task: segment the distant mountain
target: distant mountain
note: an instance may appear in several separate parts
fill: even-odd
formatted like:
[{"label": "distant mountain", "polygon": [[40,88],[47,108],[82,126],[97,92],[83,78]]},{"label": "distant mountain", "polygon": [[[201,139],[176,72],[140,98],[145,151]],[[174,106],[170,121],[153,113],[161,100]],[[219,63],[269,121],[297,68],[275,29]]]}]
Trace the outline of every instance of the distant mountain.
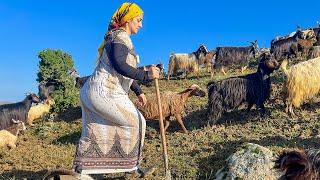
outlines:
[{"label": "distant mountain", "polygon": [[4,104],[8,104],[12,102],[0,101],[0,105]]}]

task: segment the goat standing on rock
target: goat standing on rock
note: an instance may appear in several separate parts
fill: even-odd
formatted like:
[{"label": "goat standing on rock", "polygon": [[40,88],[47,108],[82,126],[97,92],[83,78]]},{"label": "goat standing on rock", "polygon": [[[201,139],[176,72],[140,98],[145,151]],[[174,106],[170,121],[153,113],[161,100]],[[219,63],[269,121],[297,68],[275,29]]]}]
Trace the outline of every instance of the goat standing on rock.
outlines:
[{"label": "goat standing on rock", "polygon": [[[185,90],[179,93],[171,92],[165,92],[161,93],[162,109],[162,113],[165,120],[165,130],[169,127],[170,121],[170,116],[174,116],[178,122],[185,133],[187,133],[188,132],[184,125],[182,118],[182,115],[184,111],[188,98],[192,96],[197,96],[204,97],[205,93],[199,86],[194,84]],[[136,103],[136,105],[146,119],[159,119],[159,113],[158,106],[155,94],[150,94],[146,96],[147,100],[147,104],[143,107]]]},{"label": "goat standing on rock", "polygon": [[233,77],[225,79],[220,81],[214,82],[210,82],[208,85],[208,115],[210,120],[214,123],[221,117],[223,113],[229,109],[232,109],[237,107],[244,102],[248,102],[248,112],[255,103],[259,109],[260,107],[261,116],[265,115],[265,109],[264,104],[265,100],[269,98],[270,94],[271,83],[270,79],[270,75],[274,70],[279,68],[279,63],[273,58],[271,54],[265,53],[261,55],[259,64],[257,72],[243,76]]}]

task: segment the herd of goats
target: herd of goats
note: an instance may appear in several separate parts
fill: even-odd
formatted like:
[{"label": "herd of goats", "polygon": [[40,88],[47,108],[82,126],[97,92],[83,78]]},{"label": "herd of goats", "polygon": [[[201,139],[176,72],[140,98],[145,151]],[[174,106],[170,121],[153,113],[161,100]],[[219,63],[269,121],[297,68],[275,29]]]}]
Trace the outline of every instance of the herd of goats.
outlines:
[{"label": "herd of goats", "polygon": [[[317,95],[320,90],[320,26],[303,30],[299,29],[288,35],[281,37],[277,37],[271,41],[271,47],[259,49],[257,41],[251,42],[251,45],[246,47],[218,47],[210,52],[203,44],[194,53],[174,53],[170,54],[167,76],[168,81],[172,76],[178,76],[182,74],[186,76],[190,73],[199,74],[200,68],[205,67],[207,71],[211,70],[211,77],[213,77],[215,71],[220,71],[226,75],[229,69],[238,69],[242,71],[246,68],[251,60],[256,59],[258,64],[256,72],[250,74],[209,82],[207,86],[208,100],[207,111],[208,121],[215,123],[229,110],[233,110],[243,103],[248,103],[247,110],[249,111],[255,104],[260,113],[262,119],[265,115],[265,110],[264,103],[269,98],[271,89],[271,83],[270,76],[272,72],[280,68],[285,73],[285,81],[283,84],[283,101],[286,107],[286,112],[292,116],[296,116],[293,109],[299,107],[304,101]],[[6,146],[10,148],[16,148],[17,136],[20,132],[25,130],[25,122],[33,127],[33,120],[41,118],[44,114],[49,113],[50,109],[54,102],[50,97],[51,93],[56,90],[53,82],[39,85],[39,96],[35,94],[29,94],[22,102],[0,105],[0,147]],[[320,158],[316,155],[312,154],[307,151],[297,151],[281,154],[278,165],[284,172],[284,178],[291,179],[304,177],[306,178],[315,177],[314,179],[320,178]],[[170,122],[173,118],[179,123],[183,131],[187,133],[188,131],[183,122],[183,115],[188,98],[192,96],[204,97],[207,93],[195,84],[178,93],[170,92],[163,92],[161,95],[163,116],[165,120],[165,130],[169,127]],[[159,114],[155,98],[156,94],[148,94],[146,106],[136,106],[147,119],[158,119]],[[69,74],[74,77],[76,86],[81,88],[88,77],[81,77],[73,72]],[[290,60],[298,58],[302,60],[287,69],[287,65]],[[163,65],[159,63],[158,67],[164,72]],[[33,103],[37,103],[37,105],[32,106]],[[302,166],[303,162],[306,166]]]}]

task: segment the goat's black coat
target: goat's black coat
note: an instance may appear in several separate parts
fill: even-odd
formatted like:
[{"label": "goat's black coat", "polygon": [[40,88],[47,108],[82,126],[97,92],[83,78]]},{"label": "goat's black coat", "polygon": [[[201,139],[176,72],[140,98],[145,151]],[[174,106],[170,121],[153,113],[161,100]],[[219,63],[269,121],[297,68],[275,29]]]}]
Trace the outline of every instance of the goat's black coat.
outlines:
[{"label": "goat's black coat", "polygon": [[[260,61],[257,72],[243,76],[235,77],[228,78],[217,82],[213,81],[208,84],[208,114],[210,121],[214,122],[219,119],[226,110],[231,109],[238,107],[241,103],[246,102],[248,103],[248,110],[250,110],[255,103],[259,109],[260,108],[261,115],[264,115],[265,111],[264,104],[265,100],[269,98],[270,94],[270,89],[271,85],[270,76],[274,69],[278,68],[278,63],[274,60],[271,61],[271,55],[263,55]],[[274,65],[272,69],[266,65],[267,60]]]},{"label": "goat's black coat", "polygon": [[34,94],[30,94],[22,101],[17,103],[1,105],[0,108],[0,130],[9,128],[10,127],[14,124],[12,120],[12,119],[19,120],[23,122],[26,122],[27,118],[28,111],[29,111],[32,104],[33,103],[39,103],[40,101],[40,99]]},{"label": "goat's black coat", "polygon": [[218,69],[222,67],[236,67],[248,65],[250,59],[255,57],[258,51],[258,45],[256,41],[252,43],[251,41],[252,45],[244,47],[217,47],[216,50],[216,54],[214,62],[215,62],[214,67]]},{"label": "goat's black coat", "polygon": [[50,82],[42,83],[38,86],[39,93],[38,91],[38,93],[41,100],[43,101],[49,98],[52,93],[62,85],[63,84],[53,81],[48,81]]}]

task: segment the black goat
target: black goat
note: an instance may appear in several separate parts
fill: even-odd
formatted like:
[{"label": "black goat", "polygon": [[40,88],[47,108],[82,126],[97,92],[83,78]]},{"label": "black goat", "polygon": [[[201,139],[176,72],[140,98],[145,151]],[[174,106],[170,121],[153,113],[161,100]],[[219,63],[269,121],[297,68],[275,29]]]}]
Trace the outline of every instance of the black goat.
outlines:
[{"label": "black goat", "polygon": [[275,169],[276,169],[280,170],[281,174],[280,180],[298,180],[302,179],[311,180],[316,180],[320,179],[320,151],[318,150],[312,149],[314,150],[301,150],[285,151],[281,154],[280,154],[275,162]]},{"label": "black goat", "polygon": [[214,82],[210,82],[207,87],[208,87],[208,116],[210,120],[214,123],[221,117],[223,113],[229,109],[233,109],[237,107],[244,102],[248,102],[248,112],[255,103],[259,109],[260,107],[261,116],[263,116],[265,112],[264,103],[266,99],[270,97],[270,90],[271,86],[270,75],[274,70],[279,68],[279,64],[270,53],[264,53],[260,56],[260,60],[257,72],[243,76],[233,77],[225,79],[220,81]]},{"label": "black goat", "polygon": [[75,81],[76,79],[76,85],[74,85],[78,88],[81,88],[90,76],[86,76],[82,77],[76,77]]},{"label": "black goat", "polygon": [[18,119],[23,122],[26,122],[27,118],[28,111],[29,111],[32,104],[33,103],[38,103],[41,101],[40,100],[37,95],[33,94],[30,94],[26,96],[26,98],[21,102],[16,103],[1,105],[0,108],[0,130],[9,128],[10,127],[13,125],[12,119]]},{"label": "black goat", "polygon": [[42,101],[43,101],[49,98],[52,93],[59,87],[61,83],[56,82],[52,81],[52,82],[41,83],[38,87],[39,92],[38,93],[41,100]]}]

